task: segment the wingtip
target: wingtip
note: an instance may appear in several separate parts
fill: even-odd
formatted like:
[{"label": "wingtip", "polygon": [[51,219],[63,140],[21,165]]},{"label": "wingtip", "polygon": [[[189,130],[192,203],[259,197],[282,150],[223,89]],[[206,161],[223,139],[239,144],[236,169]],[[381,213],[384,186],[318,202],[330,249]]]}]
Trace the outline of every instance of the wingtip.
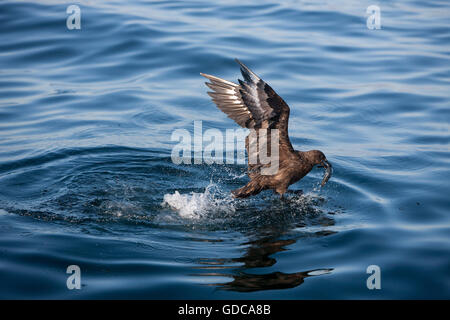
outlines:
[{"label": "wingtip", "polygon": [[208,80],[212,80],[210,79],[214,77],[212,76],[211,75],[200,72],[200,75],[208,79]]},{"label": "wingtip", "polygon": [[213,83],[221,83],[232,87],[236,87],[236,84],[231,82],[227,80],[222,79],[215,76],[203,73],[201,73],[199,74],[206,78]]},{"label": "wingtip", "polygon": [[240,66],[241,72],[245,80],[248,82],[256,81],[256,82],[260,80],[260,79],[254,72],[238,59],[236,57],[235,60]]},{"label": "wingtip", "polygon": [[245,69],[249,69],[237,58],[235,58],[235,62],[239,64],[239,65]]}]

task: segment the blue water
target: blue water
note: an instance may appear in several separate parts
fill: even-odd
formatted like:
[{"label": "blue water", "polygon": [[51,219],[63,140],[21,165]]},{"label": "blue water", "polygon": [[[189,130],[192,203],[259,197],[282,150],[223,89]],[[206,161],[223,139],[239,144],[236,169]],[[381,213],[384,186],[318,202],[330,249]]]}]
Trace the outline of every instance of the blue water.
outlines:
[{"label": "blue water", "polygon": [[[76,1],[81,10],[81,29],[68,30],[66,24],[68,1],[0,1],[0,298],[92,298],[333,299],[450,298],[450,154],[449,150],[450,88],[450,3],[446,1],[272,1]],[[334,175],[324,188],[318,188],[323,171],[316,169],[292,188],[304,190],[304,195],[293,195],[283,202],[269,192],[250,199],[233,200],[228,192],[248,182],[243,165],[173,164],[171,134],[176,128],[193,131],[194,121],[203,120],[203,130],[214,128],[224,131],[238,127],[211,103],[200,71],[235,81],[240,74],[234,58],[239,58],[271,85],[291,106],[290,135],[295,149],[321,149],[334,167]],[[372,264],[381,267],[381,289],[368,290],[366,268]],[[80,266],[82,289],[69,290],[66,285],[68,265]],[[381,8],[381,29],[368,30],[366,8],[375,4]]]}]

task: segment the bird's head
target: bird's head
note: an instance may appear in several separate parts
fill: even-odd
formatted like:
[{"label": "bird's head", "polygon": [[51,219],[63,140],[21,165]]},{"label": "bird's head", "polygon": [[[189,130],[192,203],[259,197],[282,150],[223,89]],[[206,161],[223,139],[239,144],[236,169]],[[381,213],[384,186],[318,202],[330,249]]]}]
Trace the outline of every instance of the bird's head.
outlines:
[{"label": "bird's head", "polygon": [[332,174],[332,166],[328,161],[324,154],[321,151],[317,150],[312,150],[304,153],[304,155],[309,162],[314,166],[314,165],[318,165],[318,167],[322,167],[325,168],[325,173],[320,186],[324,186],[330,178]]}]

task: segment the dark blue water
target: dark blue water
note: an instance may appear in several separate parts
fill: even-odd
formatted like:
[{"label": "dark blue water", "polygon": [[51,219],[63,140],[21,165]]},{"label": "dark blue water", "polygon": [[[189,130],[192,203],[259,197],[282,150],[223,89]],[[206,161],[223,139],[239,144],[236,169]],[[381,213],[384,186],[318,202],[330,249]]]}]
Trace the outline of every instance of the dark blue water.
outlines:
[{"label": "dark blue water", "polygon": [[[450,4],[446,1],[257,1],[77,1],[81,9],[81,30],[66,29],[67,8],[71,1],[1,1],[0,6],[0,298],[211,298],[215,299],[384,298],[450,298],[450,174],[449,130],[450,108]],[[214,128],[224,130],[238,127],[210,102],[200,71],[235,81],[239,74],[234,58],[244,61],[288,102],[291,108],[290,137],[297,150],[322,149],[334,167],[334,176],[324,188],[318,188],[323,173],[317,168],[292,188],[304,190],[304,196],[294,195],[282,202],[268,191],[252,199],[233,200],[228,192],[248,182],[243,165],[175,165],[171,159],[171,133],[176,129],[193,130],[194,120],[203,120],[203,130]],[[373,3],[381,8],[381,30],[368,30],[366,8]],[[69,290],[66,286],[68,265],[80,266],[82,290]],[[368,265],[381,267],[381,290],[369,290],[366,285]]]}]

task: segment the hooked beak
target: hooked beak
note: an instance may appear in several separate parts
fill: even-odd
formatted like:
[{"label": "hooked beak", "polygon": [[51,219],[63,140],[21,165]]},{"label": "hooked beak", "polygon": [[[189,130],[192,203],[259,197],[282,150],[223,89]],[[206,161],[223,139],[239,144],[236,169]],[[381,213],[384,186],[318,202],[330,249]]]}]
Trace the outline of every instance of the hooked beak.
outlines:
[{"label": "hooked beak", "polygon": [[330,178],[332,174],[332,166],[327,160],[323,160],[322,163],[322,164],[325,169],[325,173],[323,179],[321,183],[321,186],[324,186]]}]

